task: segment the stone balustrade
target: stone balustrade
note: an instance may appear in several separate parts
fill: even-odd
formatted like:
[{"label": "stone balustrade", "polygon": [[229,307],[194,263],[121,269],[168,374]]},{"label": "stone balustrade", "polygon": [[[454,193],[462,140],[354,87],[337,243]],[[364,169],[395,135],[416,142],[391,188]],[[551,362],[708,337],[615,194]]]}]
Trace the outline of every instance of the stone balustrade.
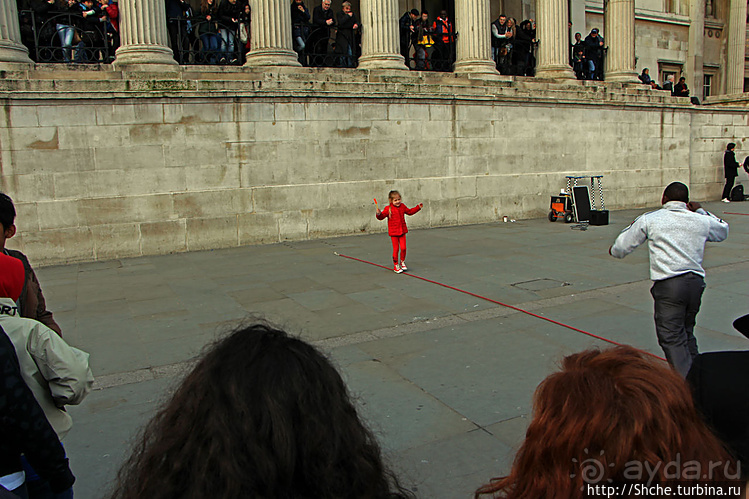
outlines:
[{"label": "stone balustrade", "polygon": [[[122,45],[117,51],[114,66],[127,70],[174,71],[176,65],[169,46],[164,3],[160,0],[120,0]],[[290,12],[286,0],[250,0],[253,14],[251,46],[246,65],[252,67],[298,66],[296,55],[292,49]],[[364,25],[359,68],[369,70],[406,70],[403,59],[398,51],[398,0],[362,0],[362,21]],[[489,0],[456,0],[455,8],[457,33],[455,71],[461,73],[479,73],[485,78],[498,76],[491,57],[490,38]],[[538,0],[539,29],[538,76],[562,80],[574,79],[568,60],[567,7],[564,0]],[[635,82],[634,35],[634,0],[609,0],[605,15],[606,33],[609,49],[607,68],[612,81]],[[21,44],[15,0],[0,0],[0,63],[32,64],[25,47]],[[738,22],[732,27],[729,48],[730,67],[728,89],[733,90],[743,73],[735,61],[744,60],[740,55]],[[746,3],[742,0],[731,0],[732,15],[746,13]]]}]

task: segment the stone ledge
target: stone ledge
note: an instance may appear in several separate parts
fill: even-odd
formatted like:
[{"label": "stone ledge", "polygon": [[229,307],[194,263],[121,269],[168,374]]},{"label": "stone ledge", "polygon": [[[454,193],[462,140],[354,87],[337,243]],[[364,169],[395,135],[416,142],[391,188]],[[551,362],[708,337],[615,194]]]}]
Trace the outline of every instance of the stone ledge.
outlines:
[{"label": "stone ledge", "polygon": [[672,97],[668,93],[630,84],[570,81],[516,77],[504,77],[486,80],[479,77],[448,73],[350,70],[309,68],[274,69],[264,72],[242,67],[222,68],[186,66],[173,73],[129,73],[114,70],[109,66],[92,67],[87,69],[40,65],[26,72],[6,72],[0,82],[0,98],[18,100],[50,100],[132,98],[283,98],[331,98],[436,100],[456,99],[462,101],[493,102],[498,101],[605,105],[645,107],[693,108],[688,100]]}]

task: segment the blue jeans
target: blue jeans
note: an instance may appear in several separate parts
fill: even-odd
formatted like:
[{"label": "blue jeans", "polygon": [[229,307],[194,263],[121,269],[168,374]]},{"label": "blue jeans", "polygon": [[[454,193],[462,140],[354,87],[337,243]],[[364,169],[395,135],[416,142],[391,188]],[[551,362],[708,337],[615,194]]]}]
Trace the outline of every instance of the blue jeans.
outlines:
[{"label": "blue jeans", "polygon": [[306,45],[302,37],[303,36],[296,36],[294,39],[296,45],[295,50],[296,52],[300,53],[305,50]]},{"label": "blue jeans", "polygon": [[65,62],[71,62],[72,48],[72,44],[75,31],[74,27],[68,25],[60,24],[56,24],[57,33],[60,40],[63,51],[63,58]]},{"label": "blue jeans", "polygon": [[228,59],[232,59],[232,54],[234,51],[235,34],[233,31],[226,29],[220,29],[221,45],[222,56]]},{"label": "blue jeans", "polygon": [[221,40],[218,34],[212,33],[200,34],[200,38],[202,43],[202,50],[205,55],[205,62],[209,64],[215,64],[217,61],[217,54],[220,46]]}]

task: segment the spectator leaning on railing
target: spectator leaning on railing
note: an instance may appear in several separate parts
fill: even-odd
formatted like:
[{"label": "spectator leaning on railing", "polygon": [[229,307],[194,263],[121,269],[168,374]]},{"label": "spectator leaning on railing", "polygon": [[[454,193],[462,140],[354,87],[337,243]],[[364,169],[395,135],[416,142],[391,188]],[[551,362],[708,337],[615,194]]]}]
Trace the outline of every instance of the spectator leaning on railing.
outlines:
[{"label": "spectator leaning on railing", "polygon": [[198,25],[199,35],[201,42],[201,50],[203,54],[202,61],[208,64],[215,64],[218,60],[218,56],[220,45],[220,39],[217,16],[218,12],[218,7],[215,0],[201,0],[201,14],[200,21]]},{"label": "spectator leaning on railing", "polygon": [[408,66],[410,46],[416,42],[416,26],[419,16],[419,12],[417,9],[413,9],[403,14],[399,20],[400,46],[400,52]]},{"label": "spectator leaning on railing", "polygon": [[221,38],[221,48],[222,54],[220,63],[224,63],[229,62],[234,64],[237,60],[237,52],[235,46],[236,34],[239,28],[239,19],[243,13],[245,1],[241,2],[237,0],[223,0],[218,9],[218,16],[221,26],[219,30]]},{"label": "spectator leaning on railing", "polygon": [[310,13],[303,0],[292,0],[291,7],[292,33],[295,51],[300,54],[305,50],[306,45],[306,41],[310,34],[310,27],[309,23],[311,18]]},{"label": "spectator leaning on railing", "polygon": [[417,20],[416,27],[416,70],[424,70],[428,69],[428,65],[427,61],[428,57],[428,51],[434,44],[432,33],[431,24],[428,17],[428,11],[422,11],[420,19]]},{"label": "spectator leaning on railing", "polygon": [[185,51],[187,38],[186,33],[182,33],[186,28],[185,23],[187,15],[191,8],[190,4],[185,0],[166,0],[166,9],[167,25],[171,47],[173,51],[175,59],[178,63],[186,62],[183,55]]},{"label": "spectator leaning on railing", "polygon": [[360,23],[357,16],[353,12],[351,2],[345,1],[342,5],[342,10],[337,16],[337,21],[338,27],[336,35],[336,53],[341,54],[340,63],[340,67],[355,67],[354,60],[354,52],[358,49],[355,36],[356,31],[360,29]]},{"label": "spectator leaning on railing", "polygon": [[433,38],[435,43],[434,48],[435,70],[442,71],[450,71],[452,62],[451,57],[452,49],[454,41],[454,30],[452,21],[448,17],[448,12],[445,10],[441,10],[440,14],[432,25]]}]

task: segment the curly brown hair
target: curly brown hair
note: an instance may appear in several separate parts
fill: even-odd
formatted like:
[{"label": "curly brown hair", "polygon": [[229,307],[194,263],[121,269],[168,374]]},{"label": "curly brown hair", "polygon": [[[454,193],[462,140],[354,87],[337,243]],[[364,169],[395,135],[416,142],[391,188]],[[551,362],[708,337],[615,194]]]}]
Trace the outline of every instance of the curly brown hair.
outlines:
[{"label": "curly brown hair", "polygon": [[[589,350],[565,357],[561,371],[548,376],[537,388],[534,399],[534,412],[523,443],[516,456],[509,475],[493,480],[476,491],[475,498],[488,494],[493,497],[534,499],[549,497],[578,498],[587,497],[585,486],[590,481],[585,469],[589,464],[602,484],[639,482],[633,463],[654,470],[651,484],[669,485],[688,478],[686,472],[675,480],[669,473],[668,463],[697,463],[701,470],[710,470],[710,475],[699,483],[739,480],[738,465],[704,423],[695,407],[688,385],[675,371],[659,361],[648,358],[632,347],[617,347],[605,351]],[[652,477],[648,473],[642,481]],[[714,470],[711,465],[719,462]]]}]

